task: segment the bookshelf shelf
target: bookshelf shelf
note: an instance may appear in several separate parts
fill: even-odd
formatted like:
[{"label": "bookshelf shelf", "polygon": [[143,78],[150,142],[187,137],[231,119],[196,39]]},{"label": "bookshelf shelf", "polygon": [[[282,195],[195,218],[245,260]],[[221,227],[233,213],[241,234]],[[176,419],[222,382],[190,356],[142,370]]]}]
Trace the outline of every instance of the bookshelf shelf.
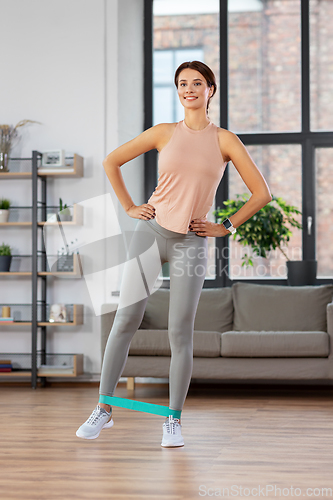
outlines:
[{"label": "bookshelf shelf", "polygon": [[10,272],[0,272],[0,276],[30,276],[33,274],[30,272],[14,272],[8,271]]},{"label": "bookshelf shelf", "polygon": [[[40,351],[37,355],[37,377],[66,377],[73,378],[83,374],[83,354],[62,354],[58,353],[54,354],[44,354]],[[27,353],[14,353],[12,354],[5,354],[6,358],[11,361],[12,367],[12,371],[0,372],[0,378],[8,379],[11,378],[30,378],[32,373],[32,369],[27,367],[27,361],[30,355]],[[20,368],[23,364],[24,368]]]},{"label": "bookshelf shelf", "polygon": [[0,223],[0,226],[15,226],[13,227],[21,226],[30,227],[32,226],[32,222],[7,222],[5,223]]},{"label": "bookshelf shelf", "polygon": [[63,177],[83,177],[83,158],[75,153],[74,155],[73,168],[68,167],[52,169],[53,168],[38,168],[38,176]]},{"label": "bookshelf shelf", "polygon": [[21,370],[23,371],[2,372],[0,372],[0,377],[10,378],[15,377],[23,377],[30,378],[31,376],[31,370],[29,371],[25,371]]},{"label": "bookshelf shelf", "polygon": [[30,172],[1,172],[0,175],[0,179],[4,180],[9,179],[31,179],[32,177],[32,173]]}]

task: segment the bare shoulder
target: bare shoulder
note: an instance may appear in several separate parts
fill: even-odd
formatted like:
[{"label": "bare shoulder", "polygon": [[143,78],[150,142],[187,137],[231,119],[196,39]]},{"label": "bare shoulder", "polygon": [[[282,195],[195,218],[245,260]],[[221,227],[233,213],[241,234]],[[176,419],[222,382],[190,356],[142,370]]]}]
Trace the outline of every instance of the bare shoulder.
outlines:
[{"label": "bare shoulder", "polygon": [[220,148],[223,157],[226,162],[227,162],[231,161],[230,154],[235,146],[236,145],[240,143],[240,140],[237,135],[230,131],[226,129],[218,127],[218,136]]},{"label": "bare shoulder", "polygon": [[174,122],[176,123],[161,123],[157,125],[155,125],[156,131],[156,145],[157,145],[156,149],[160,152],[170,140],[176,127],[178,122]]},{"label": "bare shoulder", "polygon": [[103,161],[103,165],[115,164],[121,166],[125,163],[151,150],[156,149],[159,151],[163,148],[170,138],[177,124],[178,123],[161,123],[147,129],[129,141],[123,144],[111,152]]}]

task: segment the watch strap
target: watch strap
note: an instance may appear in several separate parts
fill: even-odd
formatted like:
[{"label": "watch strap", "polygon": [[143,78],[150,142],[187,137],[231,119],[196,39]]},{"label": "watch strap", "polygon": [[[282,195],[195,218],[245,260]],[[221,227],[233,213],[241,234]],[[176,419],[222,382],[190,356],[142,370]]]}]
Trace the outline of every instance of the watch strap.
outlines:
[{"label": "watch strap", "polygon": [[236,232],[236,228],[235,228],[230,220],[230,219],[226,218],[228,219],[223,220],[222,223],[227,230],[232,234],[234,234]]}]

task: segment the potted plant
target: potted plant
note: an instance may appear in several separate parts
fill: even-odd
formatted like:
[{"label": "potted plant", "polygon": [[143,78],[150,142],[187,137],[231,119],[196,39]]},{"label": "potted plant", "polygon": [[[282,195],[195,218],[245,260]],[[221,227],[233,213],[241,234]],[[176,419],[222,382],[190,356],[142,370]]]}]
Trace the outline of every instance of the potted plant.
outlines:
[{"label": "potted plant", "polygon": [[0,223],[5,223],[8,221],[9,215],[9,209],[11,204],[10,200],[3,198],[0,201]]},{"label": "potted plant", "polygon": [[0,272],[9,272],[11,262],[12,258],[11,248],[10,246],[3,243],[0,247]]},{"label": "potted plant", "polygon": [[18,135],[18,128],[22,127],[29,123],[41,123],[36,121],[28,120],[21,120],[15,127],[11,125],[3,124],[5,125],[0,125],[0,172],[9,172],[8,166],[9,156],[13,143],[14,139],[16,139]]},{"label": "potted plant", "polygon": [[[242,245],[251,247],[254,254],[262,257],[267,258],[266,253],[276,248],[280,250],[287,260],[288,285],[306,285],[315,284],[317,263],[316,261],[291,261],[283,250],[281,245],[287,243],[292,235],[290,228],[287,224],[298,229],[302,229],[302,224],[297,221],[292,214],[301,215],[301,213],[295,206],[289,205],[280,197],[272,196],[271,202],[269,203],[244,223],[237,228],[237,232],[233,235],[233,239],[238,241]],[[224,202],[224,208],[219,207],[212,213],[215,215],[216,221],[221,223],[224,219],[230,217],[237,211],[250,199],[248,194],[236,195],[236,200],[230,199]],[[253,266],[253,262],[250,256],[246,254],[242,257],[243,262],[242,266]]]},{"label": "potted plant", "polygon": [[59,205],[60,217],[61,221],[71,221],[72,219],[70,208],[65,203],[64,206],[61,198],[59,198]]}]

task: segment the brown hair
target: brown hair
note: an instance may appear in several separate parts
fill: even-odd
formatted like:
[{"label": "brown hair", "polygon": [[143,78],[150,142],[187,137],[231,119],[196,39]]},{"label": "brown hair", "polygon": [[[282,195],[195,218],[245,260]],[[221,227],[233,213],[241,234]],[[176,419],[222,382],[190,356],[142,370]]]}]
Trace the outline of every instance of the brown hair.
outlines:
[{"label": "brown hair", "polygon": [[200,61],[188,61],[183,63],[177,68],[175,73],[174,82],[178,90],[178,81],[181,71],[187,68],[191,69],[196,70],[202,74],[206,81],[209,87],[213,86],[214,90],[212,96],[208,100],[207,105],[206,112],[208,112],[209,104],[210,104],[210,100],[217,91],[217,85],[215,76],[212,70],[204,63]]}]

